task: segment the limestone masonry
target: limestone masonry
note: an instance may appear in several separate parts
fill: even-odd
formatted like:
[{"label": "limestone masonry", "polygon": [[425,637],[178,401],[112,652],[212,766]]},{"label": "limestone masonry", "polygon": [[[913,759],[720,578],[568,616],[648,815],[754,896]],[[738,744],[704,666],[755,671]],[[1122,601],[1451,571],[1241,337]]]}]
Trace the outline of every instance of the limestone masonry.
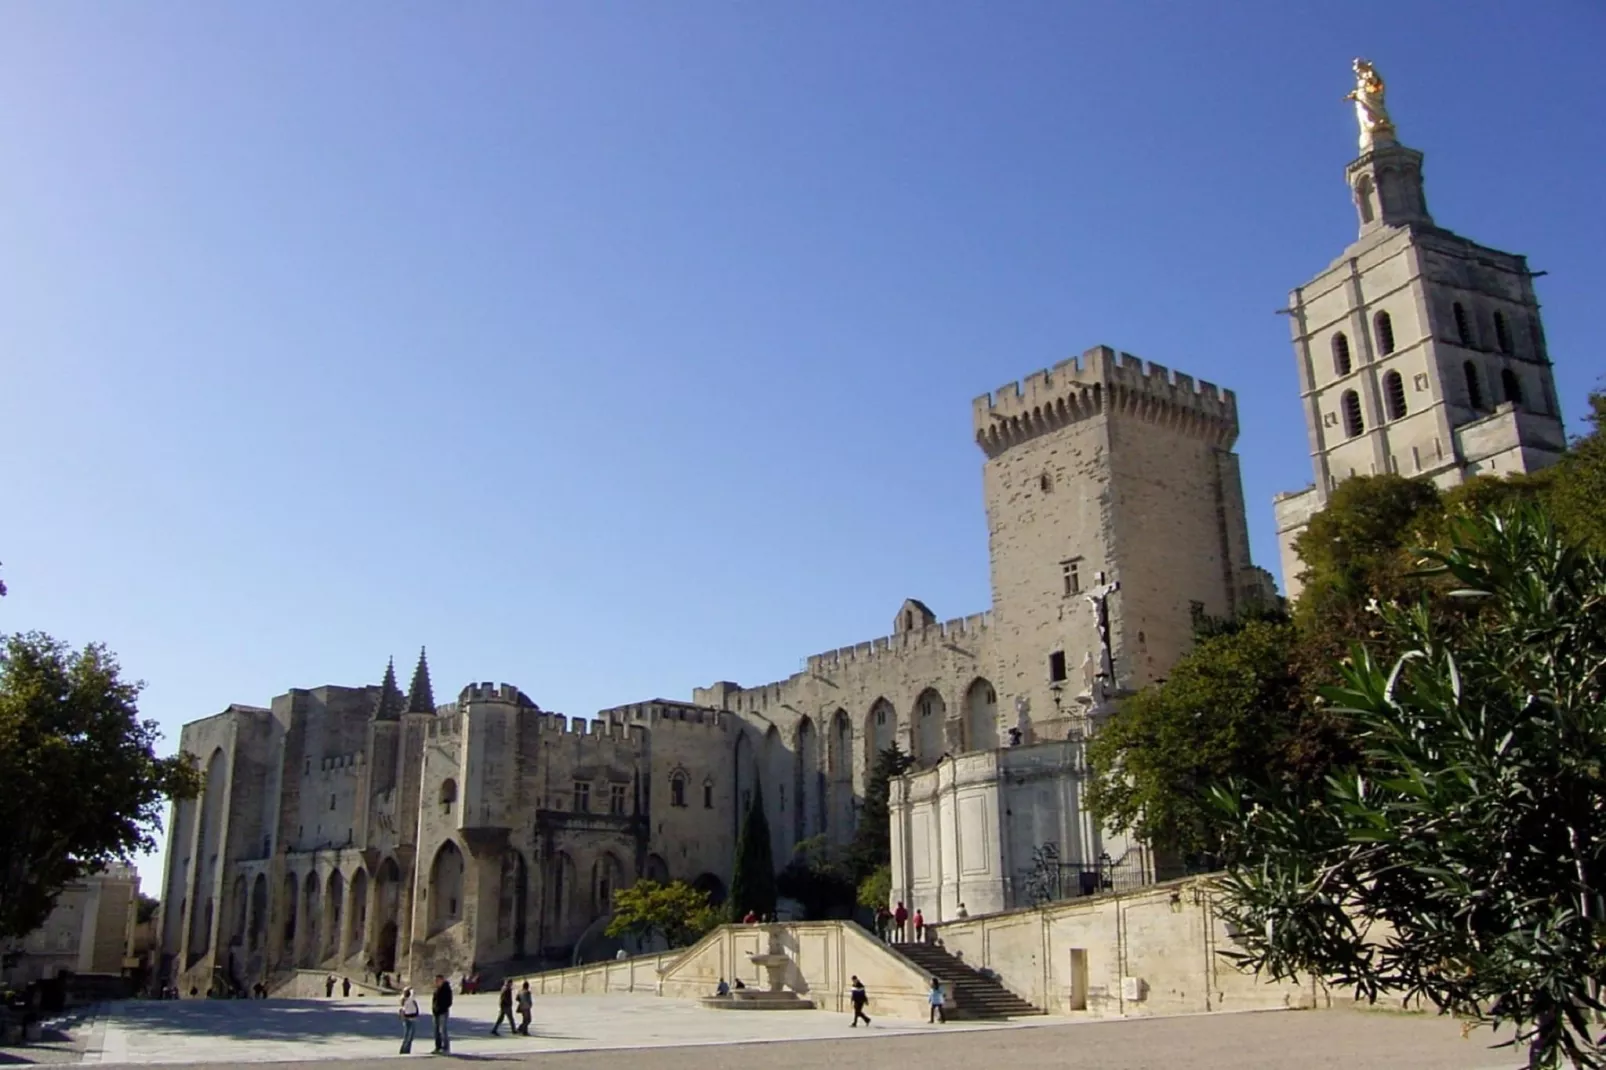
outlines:
[{"label": "limestone masonry", "polygon": [[[1238,417],[1233,393],[1102,346],[974,400],[973,425],[983,462],[993,598],[990,611],[942,622],[915,598],[898,608],[889,636],[813,656],[796,676],[750,688],[719,681],[682,702],[659,699],[605,710],[588,722],[544,711],[515,686],[468,685],[453,703],[437,704],[422,654],[405,695],[388,667],[380,685],[294,689],[263,707],[238,705],[183,727],[181,745],[207,772],[202,797],[177,804],[171,821],[162,921],[163,972],[184,990],[246,984],[301,965],[358,973],[366,964],[414,978],[516,961],[566,961],[612,951],[600,934],[612,892],[642,877],[685,879],[721,897],[730,877],[739,817],[762,782],[778,867],[806,837],[848,842],[874,755],[895,741],[924,769],[944,758],[1081,737],[1100,708],[1089,696],[1113,697],[1151,682],[1189,648],[1194,614],[1225,615],[1274,593],[1269,575],[1251,564],[1237,458]],[[1067,860],[1127,848],[1089,828],[1075,789],[1048,822],[1083,831],[1063,841]],[[1002,857],[967,878],[974,896],[1006,906],[1018,877]],[[1088,594],[1109,589],[1105,637]],[[1017,840],[1035,843],[1045,834],[1021,812]],[[1042,766],[1025,755],[986,768]],[[935,888],[927,910],[941,916]],[[944,901],[961,896],[957,877]]]}]

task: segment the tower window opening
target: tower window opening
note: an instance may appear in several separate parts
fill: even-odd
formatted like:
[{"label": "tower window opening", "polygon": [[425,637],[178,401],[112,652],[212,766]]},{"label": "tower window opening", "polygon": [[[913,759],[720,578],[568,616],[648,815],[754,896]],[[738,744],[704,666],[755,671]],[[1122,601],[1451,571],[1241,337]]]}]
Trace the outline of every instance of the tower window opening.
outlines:
[{"label": "tower window opening", "polygon": [[1504,354],[1512,354],[1511,338],[1504,315],[1499,311],[1494,311],[1493,320],[1498,350]]},{"label": "tower window opening", "polygon": [[1377,347],[1380,354],[1387,355],[1395,352],[1395,341],[1391,318],[1386,311],[1379,311],[1376,316],[1374,322]]},{"label": "tower window opening", "polygon": [[1341,406],[1344,424],[1347,437],[1352,438],[1360,436],[1364,431],[1364,424],[1359,396],[1355,390],[1349,390],[1344,392],[1341,398]]},{"label": "tower window opening", "polygon": [[589,812],[590,806],[590,783],[577,781],[573,785],[572,799],[574,812],[582,813]]},{"label": "tower window opening", "polygon": [[1078,594],[1080,590],[1079,559],[1073,559],[1062,562],[1063,593],[1065,597],[1072,597]]},{"label": "tower window opening", "polygon": [[1522,405],[1520,382],[1517,376],[1510,368],[1501,370],[1501,377],[1502,391],[1504,399],[1516,405]]},{"label": "tower window opening", "polygon": [[1464,306],[1457,301],[1453,306],[1453,315],[1459,344],[1465,347],[1470,347],[1472,343],[1471,333],[1468,319]]},{"label": "tower window opening", "polygon": [[703,804],[705,809],[714,809],[714,786],[712,781],[706,781],[703,785]]},{"label": "tower window opening", "polygon": [[1067,679],[1066,658],[1064,651],[1053,651],[1049,657],[1049,674],[1051,683],[1062,683]]},{"label": "tower window opening", "polygon": [[1039,476],[1039,486],[1042,493],[1049,493],[1052,489],[1052,478],[1049,473],[1045,472]]},{"label": "tower window opening", "polygon": [[1341,377],[1350,374],[1352,367],[1351,354],[1348,340],[1345,332],[1338,332],[1333,336],[1332,345],[1334,372],[1335,376]]},{"label": "tower window opening", "polygon": [[337,803],[337,797],[335,794],[331,794],[329,809],[332,811],[336,809]]},{"label": "tower window opening", "polygon": [[622,784],[612,784],[610,788],[610,813],[616,815],[622,815],[626,813],[626,786]]},{"label": "tower window opening", "polygon": [[1389,420],[1397,420],[1405,416],[1407,411],[1405,391],[1401,375],[1396,371],[1391,370],[1384,375],[1383,380],[1384,396]]},{"label": "tower window opening", "polygon": [[678,773],[671,777],[671,806],[676,807],[686,807],[686,779],[684,775]]},{"label": "tower window opening", "polygon": [[1482,391],[1476,368],[1472,361],[1466,361],[1463,367],[1467,390],[1468,404],[1475,410],[1482,410],[1484,406]]}]

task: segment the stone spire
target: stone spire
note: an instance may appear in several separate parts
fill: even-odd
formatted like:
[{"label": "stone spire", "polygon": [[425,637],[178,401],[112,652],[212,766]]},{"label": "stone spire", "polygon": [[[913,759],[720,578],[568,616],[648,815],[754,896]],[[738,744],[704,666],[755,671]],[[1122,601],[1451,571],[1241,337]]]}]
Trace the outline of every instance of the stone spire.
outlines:
[{"label": "stone spire", "polygon": [[375,720],[385,721],[398,719],[405,703],[397,685],[393,656],[388,662],[382,683],[380,696],[373,716]]},{"label": "stone spire", "polygon": [[406,712],[434,714],[436,707],[434,700],[425,650],[421,648],[420,656],[412,678],[407,700]]}]

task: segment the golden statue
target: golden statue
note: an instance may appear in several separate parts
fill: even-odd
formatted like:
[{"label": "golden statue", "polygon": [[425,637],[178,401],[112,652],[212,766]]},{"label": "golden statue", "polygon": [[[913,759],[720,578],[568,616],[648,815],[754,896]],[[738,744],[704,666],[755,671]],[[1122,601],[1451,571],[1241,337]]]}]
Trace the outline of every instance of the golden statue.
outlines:
[{"label": "golden statue", "polygon": [[1352,65],[1356,78],[1356,87],[1344,99],[1354,102],[1360,130],[1359,145],[1363,152],[1369,151],[1378,143],[1388,143],[1394,141],[1395,129],[1388,115],[1385,104],[1385,83],[1371,62],[1358,57]]}]

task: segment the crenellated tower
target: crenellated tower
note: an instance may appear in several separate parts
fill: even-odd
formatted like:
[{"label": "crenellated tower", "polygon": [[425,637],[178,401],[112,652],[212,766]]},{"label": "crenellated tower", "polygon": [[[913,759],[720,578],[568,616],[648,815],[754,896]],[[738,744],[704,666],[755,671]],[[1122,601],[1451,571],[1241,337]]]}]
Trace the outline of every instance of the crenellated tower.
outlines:
[{"label": "crenellated tower", "polygon": [[1389,473],[1426,478],[1445,488],[1477,475],[1528,472],[1554,463],[1565,447],[1565,436],[1531,272],[1524,257],[1483,246],[1438,226],[1429,213],[1423,178],[1423,153],[1401,144],[1384,104],[1384,81],[1370,62],[1357,60],[1354,99],[1361,129],[1360,154],[1345,169],[1345,179],[1358,216],[1359,237],[1321,273],[1291,294],[1288,307],[1315,480],[1310,487],[1278,496],[1275,505],[1283,580],[1290,597],[1298,593],[1301,567],[1292,544],[1338,483],[1351,476]]},{"label": "crenellated tower", "polygon": [[[1234,394],[1103,346],[974,400],[975,438],[985,454],[984,482],[993,590],[993,640],[1006,675],[1000,690],[1015,696],[1017,709],[1002,711],[1006,725],[1021,717],[1033,739],[1062,738],[1082,713],[1075,696],[1137,689],[1162,674],[1191,646],[1194,614],[1229,615],[1249,600],[1268,596],[1268,576],[1251,565],[1237,457],[1231,450],[1239,432]],[[1102,612],[1109,642],[1099,633]]]}]

